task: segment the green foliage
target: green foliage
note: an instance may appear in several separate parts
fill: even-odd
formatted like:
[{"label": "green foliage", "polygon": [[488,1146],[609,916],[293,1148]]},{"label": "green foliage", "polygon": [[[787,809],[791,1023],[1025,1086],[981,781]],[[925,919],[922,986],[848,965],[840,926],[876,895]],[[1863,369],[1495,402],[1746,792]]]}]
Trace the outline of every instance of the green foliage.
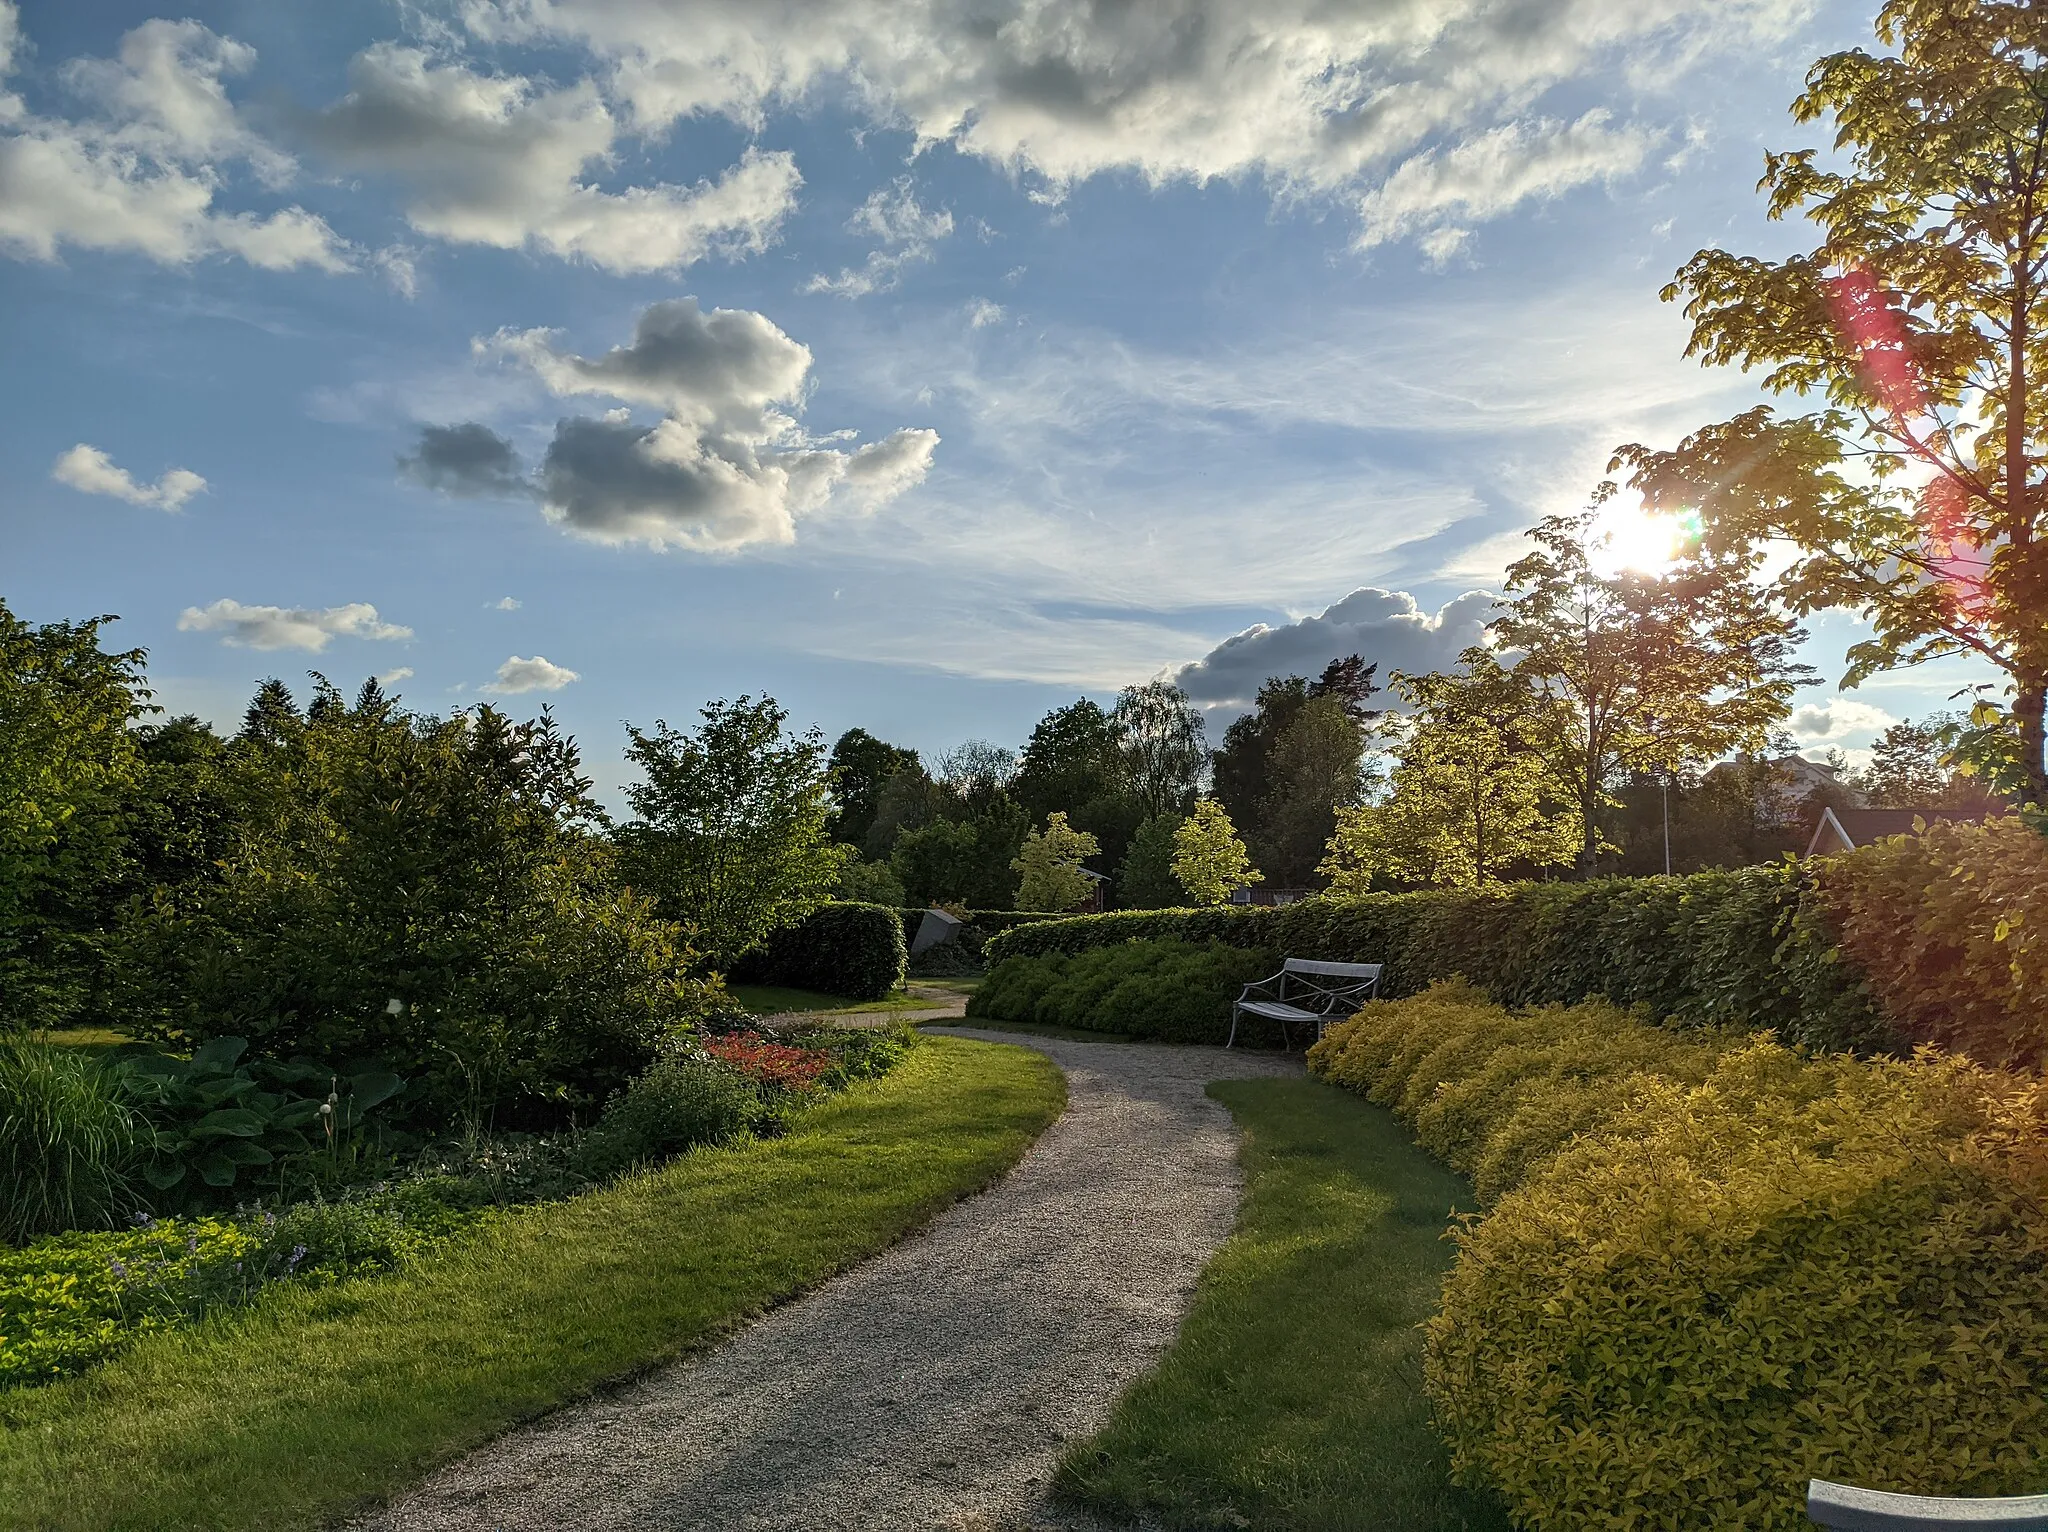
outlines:
[{"label": "green foliage", "polygon": [[144,1181],[172,1205],[226,1201],[232,1194],[246,1195],[251,1181],[280,1188],[292,1164],[323,1150],[331,1155],[352,1142],[370,1112],[402,1091],[405,1082],[387,1070],[332,1071],[311,1062],[244,1058],[246,1039],[222,1036],[207,1041],[186,1058],[144,1052],[119,1054],[113,1064],[122,1094],[148,1126],[148,1159],[141,1169]]},{"label": "green foliage", "polygon": [[1009,868],[1031,827],[1023,809],[1000,790],[959,808],[960,818],[940,818],[902,833],[896,841],[889,863],[912,902],[962,904],[984,907],[1007,906],[1014,898],[1017,879]]},{"label": "green foliage", "polygon": [[103,931],[112,897],[129,870],[123,807],[140,768],[129,722],[148,709],[141,650],[108,653],[99,643],[108,616],[77,623],[26,624],[0,603],[0,1029],[68,1026],[87,1008],[101,982]]},{"label": "green foliage", "polygon": [[1243,841],[1238,837],[1230,817],[1213,798],[1197,801],[1191,816],[1180,821],[1173,835],[1172,875],[1195,905],[1224,905],[1238,889],[1263,880],[1263,875],[1251,865]]},{"label": "green foliage", "polygon": [[1146,819],[1137,831],[1117,871],[1115,882],[1117,901],[1123,907],[1133,909],[1165,908],[1180,905],[1186,893],[1173,873],[1177,831],[1188,821],[1180,815],[1160,815]]},{"label": "green foliage", "polygon": [[1578,817],[1546,791],[1544,761],[1533,746],[1532,727],[1545,705],[1531,696],[1518,671],[1508,672],[1485,650],[1473,650],[1463,674],[1397,675],[1393,683],[1411,711],[1388,729],[1394,763],[1389,797],[1372,805],[1341,804],[1336,811],[1326,857],[1318,870],[1338,893],[1363,893],[1390,884],[1467,888],[1494,885],[1510,874],[1570,863],[1581,841]]},{"label": "green foliage", "polygon": [[1111,718],[1120,738],[1124,774],[1129,791],[1148,816],[1189,811],[1208,756],[1203,720],[1180,687],[1164,680],[1123,689]]},{"label": "green foliage", "polygon": [[908,898],[902,883],[889,863],[864,861],[855,854],[847,857],[835,886],[834,898],[845,902],[877,904],[893,907],[901,907]]},{"label": "green foliage", "polygon": [[723,1143],[762,1123],[765,1103],[761,1088],[730,1064],[710,1059],[679,1058],[660,1061],[638,1078],[607,1107],[601,1121],[579,1142],[572,1162],[576,1171],[592,1180],[605,1179],[637,1165],[657,1164],[699,1144]]},{"label": "green foliage", "polygon": [[992,967],[1013,956],[1079,953],[1132,940],[1216,941],[1293,956],[1384,963],[1381,994],[1390,998],[1413,994],[1439,979],[1461,974],[1507,1005],[1572,1003],[1596,996],[1688,1025],[1770,1028],[1787,1041],[1827,1048],[1896,1048],[1899,1033],[1875,1008],[1863,969],[1839,951],[1806,865],[1788,864],[1667,879],[1608,879],[1568,884],[1521,883],[1504,888],[1315,898],[1280,907],[1113,913],[1038,924],[994,937],[986,954]]},{"label": "green foliage", "polygon": [[1848,49],[1815,62],[1792,112],[1804,124],[1831,120],[1830,145],[1769,153],[1762,185],[1773,218],[1796,215],[1811,224],[1812,247],[1769,260],[1716,248],[1694,254],[1662,294],[1686,302],[1691,355],[1760,373],[1764,386],[1820,407],[1783,419],[1764,406],[1696,432],[1669,453],[1631,446],[1619,454],[1648,503],[1699,514],[1710,547],[1787,549],[1774,592],[1798,612],[1844,607],[1861,614],[1871,634],[1851,647],[1845,684],[1947,655],[1967,654],[2000,670],[2009,688],[1988,689],[1970,758],[1987,773],[2007,764],[2024,799],[2048,805],[2048,648],[2039,641],[2039,614],[2048,608],[2048,497],[2042,493],[2044,414],[2039,276],[2048,236],[2032,214],[2048,197],[2048,159],[2034,150],[2048,132],[2048,96],[2041,88],[2038,16],[2025,4],[1887,0],[1876,16],[1880,52]]},{"label": "green foliage", "polygon": [[744,695],[734,702],[716,702],[701,710],[702,725],[687,734],[659,720],[650,734],[631,727],[627,757],[645,776],[626,790],[637,820],[620,828],[617,837],[627,875],[636,886],[651,891],[665,917],[683,924],[713,967],[722,970],[773,931],[796,921],[826,901],[848,853],[825,836],[834,811],[822,742],[816,731],[792,739],[782,732],[787,715],[770,697],[756,702]]},{"label": "green foliage", "polygon": [[[1763,553],[1710,543],[1694,547],[1668,574],[1602,573],[1593,566],[1601,541],[1597,508],[1577,515],[1546,517],[1529,533],[1539,548],[1509,568],[1502,613],[1489,627],[1498,648],[1518,652],[1511,683],[1529,699],[1518,745],[1536,755],[1557,798],[1575,807],[1581,872],[1591,874],[1599,851],[1598,818],[1616,782],[1629,771],[1673,773],[1738,749],[1758,750],[1789,711],[1790,698],[1814,673],[1792,657],[1802,633],[1752,581]],[[1498,668],[1491,649],[1475,647],[1463,657],[1475,669]]]},{"label": "green foliage", "polygon": [[109,1226],[131,1209],[133,1173],[149,1133],[123,1102],[118,1079],[93,1056],[22,1037],[0,1038],[0,1243],[19,1243],[61,1230]]},{"label": "green foliage", "polygon": [[[1092,1030],[1178,1043],[1222,1044],[1229,1035],[1232,1004],[1245,984],[1271,974],[1278,961],[1270,952],[1244,950],[1213,942],[1140,941],[1092,950],[1073,957],[1010,958],[992,970],[968,1002],[967,1016]],[[1248,1017],[1239,1035],[1254,1042],[1281,1042],[1279,1025]]]},{"label": "green foliage", "polygon": [[738,982],[773,984],[819,991],[858,1000],[881,999],[902,986],[907,953],[903,921],[897,910],[850,902],[825,905],[792,926],[771,933],[760,949],[740,961],[734,976]]},{"label": "green foliage", "polygon": [[836,807],[828,830],[832,840],[859,848],[864,844],[875,821],[884,788],[895,773],[918,766],[917,752],[887,744],[860,727],[845,731],[834,746],[828,765],[832,796]]},{"label": "green foliage", "polygon": [[1071,828],[1063,811],[1055,811],[1049,816],[1044,830],[1028,832],[1017,857],[1009,866],[1020,875],[1015,902],[1019,909],[1039,911],[1068,911],[1087,901],[1093,886],[1080,867],[1084,858],[1097,854],[1101,846],[1094,835]]},{"label": "green foliage", "polygon": [[1315,886],[1324,851],[1336,830],[1339,816],[1359,802],[1365,786],[1362,775],[1365,736],[1340,696],[1311,694],[1276,739],[1267,761],[1268,789],[1258,808],[1260,860],[1278,887],[1301,888]]},{"label": "green foliage", "polygon": [[619,883],[573,742],[548,718],[517,724],[488,707],[446,718],[404,714],[370,687],[352,708],[323,683],[306,719],[273,697],[230,749],[224,771],[240,813],[233,849],[215,879],[137,910],[124,945],[124,1012],[131,1029],[163,1041],[243,1036],[264,1056],[379,1060],[409,1080],[401,1114],[414,1123],[496,1115],[504,1126],[550,1125],[617,1088],[651,1060],[658,1039],[716,1004],[715,987],[684,978],[689,959],[677,929]]}]

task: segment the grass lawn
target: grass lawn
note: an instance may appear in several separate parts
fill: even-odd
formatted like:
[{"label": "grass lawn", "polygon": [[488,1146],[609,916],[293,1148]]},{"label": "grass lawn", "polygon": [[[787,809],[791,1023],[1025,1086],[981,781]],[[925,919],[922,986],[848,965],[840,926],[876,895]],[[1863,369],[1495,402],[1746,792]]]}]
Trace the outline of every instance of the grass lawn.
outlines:
[{"label": "grass lawn", "polygon": [[[756,1016],[795,1012],[833,1012],[852,1011],[869,1012],[929,1009],[946,1002],[950,996],[935,998],[899,990],[880,1000],[863,1001],[797,988],[768,985],[728,984],[728,991]],[[913,987],[921,987],[929,981],[912,981]]]},{"label": "grass lawn", "polygon": [[1414,1145],[1389,1113],[1317,1080],[1218,1081],[1208,1091],[1231,1109],[1243,1133],[1247,1188],[1236,1231],[1208,1267],[1176,1344],[1157,1369],[1132,1386],[1101,1435],[1071,1450],[1058,1473],[1060,1493],[1120,1520],[1143,1514],[1172,1528],[1285,1528],[1292,1532],[1355,1532],[1365,1528],[1423,1532],[1508,1528],[1497,1505],[1448,1484],[1447,1454],[1432,1433],[1421,1387],[1419,1324],[1432,1310],[1453,1249],[1440,1238],[1451,1207],[1472,1208],[1470,1189]]},{"label": "grass lawn", "polygon": [[742,1319],[888,1244],[1008,1168],[1064,1105],[1063,1078],[1040,1054],[959,1039],[933,1038],[890,1077],[851,1089],[804,1116],[785,1138],[695,1153],[596,1193],[523,1211],[411,1269],[316,1290],[274,1289],[251,1308],[145,1340],[81,1379],[0,1395],[0,1526],[46,1528],[268,1528],[317,1524],[375,1501],[510,1425],[715,1338]]}]

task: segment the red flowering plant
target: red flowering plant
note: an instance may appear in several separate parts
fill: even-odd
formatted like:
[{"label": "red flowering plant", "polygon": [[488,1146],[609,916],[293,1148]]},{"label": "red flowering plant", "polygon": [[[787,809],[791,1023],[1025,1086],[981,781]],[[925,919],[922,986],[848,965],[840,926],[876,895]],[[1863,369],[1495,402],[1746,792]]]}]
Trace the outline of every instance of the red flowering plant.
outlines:
[{"label": "red flowering plant", "polygon": [[750,1031],[703,1038],[700,1044],[705,1053],[732,1066],[762,1086],[794,1094],[810,1091],[836,1060],[829,1052],[774,1042]]}]

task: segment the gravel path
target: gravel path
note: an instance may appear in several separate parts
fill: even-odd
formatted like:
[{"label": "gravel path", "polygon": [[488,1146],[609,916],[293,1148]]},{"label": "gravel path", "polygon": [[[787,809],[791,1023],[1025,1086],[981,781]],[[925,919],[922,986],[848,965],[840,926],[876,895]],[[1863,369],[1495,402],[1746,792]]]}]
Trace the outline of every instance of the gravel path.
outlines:
[{"label": "gravel path", "polygon": [[956,1205],[922,1233],[772,1313],[721,1347],[513,1432],[441,1472],[364,1527],[386,1532],[443,1529],[881,1529],[1071,1527],[1043,1504],[1044,1486],[1066,1442],[1099,1428],[1120,1392],[1170,1344],[1202,1266],[1230,1231],[1240,1188],[1231,1120],[1202,1090],[1215,1078],[1299,1073],[1300,1057],[1083,1042],[948,1029],[1042,1049],[1067,1072],[1070,1106],[1013,1171],[987,1193]]}]

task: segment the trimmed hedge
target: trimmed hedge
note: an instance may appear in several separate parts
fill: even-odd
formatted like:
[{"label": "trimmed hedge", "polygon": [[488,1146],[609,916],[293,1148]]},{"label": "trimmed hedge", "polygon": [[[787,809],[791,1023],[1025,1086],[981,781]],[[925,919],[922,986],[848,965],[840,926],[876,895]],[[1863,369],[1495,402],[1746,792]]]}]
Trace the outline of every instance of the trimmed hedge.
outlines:
[{"label": "trimmed hedge", "polygon": [[1085,951],[1133,940],[1218,942],[1293,956],[1383,963],[1382,996],[1412,995],[1438,980],[1461,974],[1506,1005],[1569,1004],[1597,997],[1687,1024],[1771,1028],[1790,1043],[1868,1051],[1896,1047],[1901,1039],[1875,1008],[1861,970],[1842,959],[1814,897],[1810,864],[1790,863],[1678,877],[1519,884],[1502,889],[1315,898],[1287,906],[1122,912],[1039,923],[1004,933],[989,943],[987,961]]},{"label": "trimmed hedge", "polygon": [[[966,924],[991,937],[1018,927],[1070,918],[1057,912],[1037,912],[1006,910],[968,910]],[[913,941],[924,916],[930,911],[925,907],[902,907],[896,911],[902,922],[906,941]]]},{"label": "trimmed hedge", "polygon": [[733,980],[802,988],[859,1000],[882,999],[903,984],[908,950],[898,912],[886,906],[846,902],[825,905],[795,925],[778,931],[734,966]]},{"label": "trimmed hedge", "polygon": [[1633,1025],[1602,1004],[1511,1015],[1467,986],[1441,985],[1416,998],[1370,1006],[1310,1052],[1311,1069],[1387,1103],[1447,1160],[1496,1173],[1492,1211],[1464,1227],[1441,1311],[1428,1325],[1425,1382],[1461,1477],[1493,1486],[1531,1532],[1804,1528],[1803,1486],[1815,1476],[1907,1492],[1980,1496],[2040,1490],[2048,1451],[2048,1309],[2042,1306],[2048,1091],[2038,1082],[1927,1054],[1910,1061],[1805,1056],[1768,1040]]},{"label": "trimmed hedge", "polygon": [[[1232,1004],[1245,984],[1270,974],[1278,965],[1273,953],[1216,942],[1198,943],[1165,940],[1133,943],[1076,954],[1009,959],[994,970],[967,1003],[967,1017],[1082,1028],[1177,1043],[1222,1045],[1229,1035]],[[1251,1016],[1240,1031],[1240,1041],[1276,1046],[1283,1040],[1279,1024]]]}]

